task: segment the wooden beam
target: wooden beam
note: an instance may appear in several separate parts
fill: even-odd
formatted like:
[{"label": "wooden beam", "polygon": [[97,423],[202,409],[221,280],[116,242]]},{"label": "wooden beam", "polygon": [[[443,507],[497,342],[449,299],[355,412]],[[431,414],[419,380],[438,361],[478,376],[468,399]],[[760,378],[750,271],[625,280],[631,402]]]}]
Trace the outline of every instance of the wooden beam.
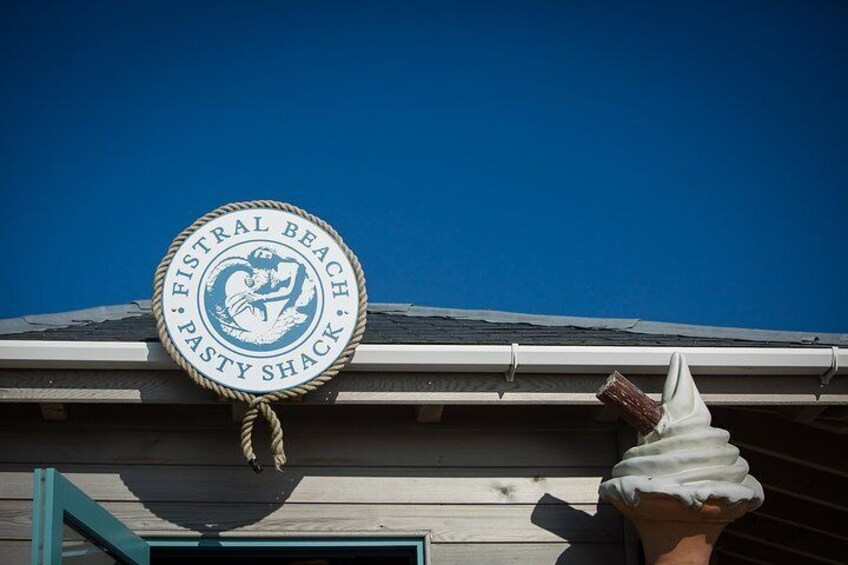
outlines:
[{"label": "wooden beam", "polygon": [[713,425],[728,430],[731,435],[731,442],[737,445],[766,455],[813,468],[833,472],[848,477],[848,458],[844,457],[848,449],[848,437],[787,421],[773,414],[755,413],[743,410],[713,409]]},{"label": "wooden beam", "polygon": [[427,405],[419,405],[416,409],[416,421],[419,423],[437,423],[441,422],[444,409],[444,404],[429,404]]},{"label": "wooden beam", "polygon": [[841,537],[826,534],[805,528],[800,528],[794,524],[789,524],[755,512],[744,516],[727,527],[738,534],[743,534],[775,544],[790,544],[793,549],[799,550],[809,555],[814,555],[837,561],[848,555],[848,539]]},{"label": "wooden beam", "polygon": [[754,512],[763,515],[805,528],[845,537],[848,533],[844,532],[843,524],[848,524],[848,511],[838,509],[831,506],[827,506],[766,487],[765,492],[766,503]]},{"label": "wooden beam", "polygon": [[802,406],[797,406],[781,408],[778,410],[781,417],[790,421],[801,423],[808,423],[813,421],[825,411],[828,406],[812,405],[806,405]]},{"label": "wooden beam", "polygon": [[[514,383],[506,383],[500,373],[389,373],[343,372],[328,383],[302,398],[305,404],[456,404],[523,405],[527,404],[574,405],[600,405],[594,394],[606,379],[603,375],[523,374]],[[0,369],[0,402],[128,403],[143,404],[213,404],[217,402],[214,395],[191,382],[187,376],[177,371],[109,370],[70,370]],[[816,376],[773,376],[751,375],[738,378],[706,375],[697,377],[698,388],[710,406],[739,405],[848,404],[848,379],[836,379],[824,389]],[[631,375],[631,381],[655,400],[660,399],[664,376]]]},{"label": "wooden beam", "polygon": [[66,421],[68,417],[67,407],[63,403],[49,402],[41,403],[39,405],[43,419],[49,421]]},{"label": "wooden beam", "polygon": [[848,510],[848,492],[845,488],[845,476],[799,465],[795,463],[766,455],[749,449],[741,448],[741,455],[749,463],[751,474],[759,480],[763,485],[796,497],[802,498],[842,510]]},{"label": "wooden beam", "polygon": [[[839,561],[848,556],[848,539],[835,535],[831,535],[800,527],[756,513],[749,513],[727,527],[726,531],[745,535],[752,539],[757,539],[775,545],[789,545],[793,550],[835,561]],[[837,529],[841,527],[834,525]]]},{"label": "wooden beam", "polygon": [[715,551],[719,556],[719,565],[723,563],[722,556],[727,555],[743,557],[756,563],[804,565],[823,565],[828,562],[812,557],[792,552],[782,547],[770,545],[759,540],[741,536],[730,530],[726,529],[719,538]]}]

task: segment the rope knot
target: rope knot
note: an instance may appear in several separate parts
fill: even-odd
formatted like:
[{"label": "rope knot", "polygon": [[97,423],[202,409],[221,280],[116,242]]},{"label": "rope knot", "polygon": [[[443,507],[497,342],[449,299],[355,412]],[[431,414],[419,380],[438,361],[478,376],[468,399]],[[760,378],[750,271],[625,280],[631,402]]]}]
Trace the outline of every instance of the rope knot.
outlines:
[{"label": "rope knot", "polygon": [[286,459],[283,448],[283,434],[280,421],[270,404],[271,400],[266,396],[258,396],[251,400],[243,418],[241,432],[241,440],[243,452],[251,468],[258,474],[264,469],[253,451],[252,440],[252,435],[255,421],[261,414],[268,423],[271,431],[271,449],[276,470],[281,471]]}]

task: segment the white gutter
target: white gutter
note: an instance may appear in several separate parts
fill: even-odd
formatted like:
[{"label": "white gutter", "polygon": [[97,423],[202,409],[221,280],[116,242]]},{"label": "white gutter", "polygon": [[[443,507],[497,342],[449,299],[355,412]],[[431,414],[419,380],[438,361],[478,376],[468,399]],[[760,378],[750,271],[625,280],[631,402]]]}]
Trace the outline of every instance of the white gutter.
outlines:
[{"label": "white gutter", "polygon": [[[614,370],[636,374],[661,374],[666,372],[672,352],[683,352],[694,373],[720,375],[817,375],[821,377],[848,373],[848,351],[835,348],[645,347],[621,346],[427,345],[366,345],[358,347],[348,366],[347,371],[411,372],[508,373],[511,369],[518,373],[577,374],[609,373]],[[159,343],[0,340],[0,368],[99,369],[176,370],[176,366]]]}]

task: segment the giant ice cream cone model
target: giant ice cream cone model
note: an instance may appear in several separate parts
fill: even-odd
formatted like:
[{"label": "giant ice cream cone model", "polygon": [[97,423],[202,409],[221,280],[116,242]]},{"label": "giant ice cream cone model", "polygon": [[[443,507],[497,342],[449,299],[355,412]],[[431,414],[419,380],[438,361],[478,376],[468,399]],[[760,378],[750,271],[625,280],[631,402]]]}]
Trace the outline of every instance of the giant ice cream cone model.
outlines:
[{"label": "giant ice cream cone model", "polygon": [[707,565],[715,540],[727,524],[763,503],[764,495],[760,483],[748,474],[749,468],[736,447],[729,445],[729,432],[711,426],[711,416],[696,387],[689,369],[682,355],[674,353],[662,395],[661,417],[653,430],[639,437],[638,444],[625,453],[622,461],[613,468],[611,479],[601,484],[599,493],[602,499],[612,503],[633,522],[642,540],[647,563],[660,565],[673,564]]}]

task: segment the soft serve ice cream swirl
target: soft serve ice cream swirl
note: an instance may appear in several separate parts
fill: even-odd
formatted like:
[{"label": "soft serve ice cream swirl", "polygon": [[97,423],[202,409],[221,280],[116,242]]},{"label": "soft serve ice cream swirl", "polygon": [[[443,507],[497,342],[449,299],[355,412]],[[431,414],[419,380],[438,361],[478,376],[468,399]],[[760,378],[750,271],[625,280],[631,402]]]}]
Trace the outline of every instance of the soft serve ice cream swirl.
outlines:
[{"label": "soft serve ice cream swirl", "polygon": [[631,506],[638,506],[640,494],[663,494],[676,498],[687,507],[697,509],[709,498],[720,498],[730,505],[750,500],[752,510],[762,504],[764,493],[760,483],[748,474],[749,466],[739,454],[739,450],[728,443],[729,432],[711,426],[711,416],[697,389],[687,364],[681,354],[674,353],[662,395],[663,416],[654,430],[645,436],[640,436],[638,444],[625,453],[622,461],[612,469],[612,479],[600,484],[600,495],[603,500],[623,502]]}]

